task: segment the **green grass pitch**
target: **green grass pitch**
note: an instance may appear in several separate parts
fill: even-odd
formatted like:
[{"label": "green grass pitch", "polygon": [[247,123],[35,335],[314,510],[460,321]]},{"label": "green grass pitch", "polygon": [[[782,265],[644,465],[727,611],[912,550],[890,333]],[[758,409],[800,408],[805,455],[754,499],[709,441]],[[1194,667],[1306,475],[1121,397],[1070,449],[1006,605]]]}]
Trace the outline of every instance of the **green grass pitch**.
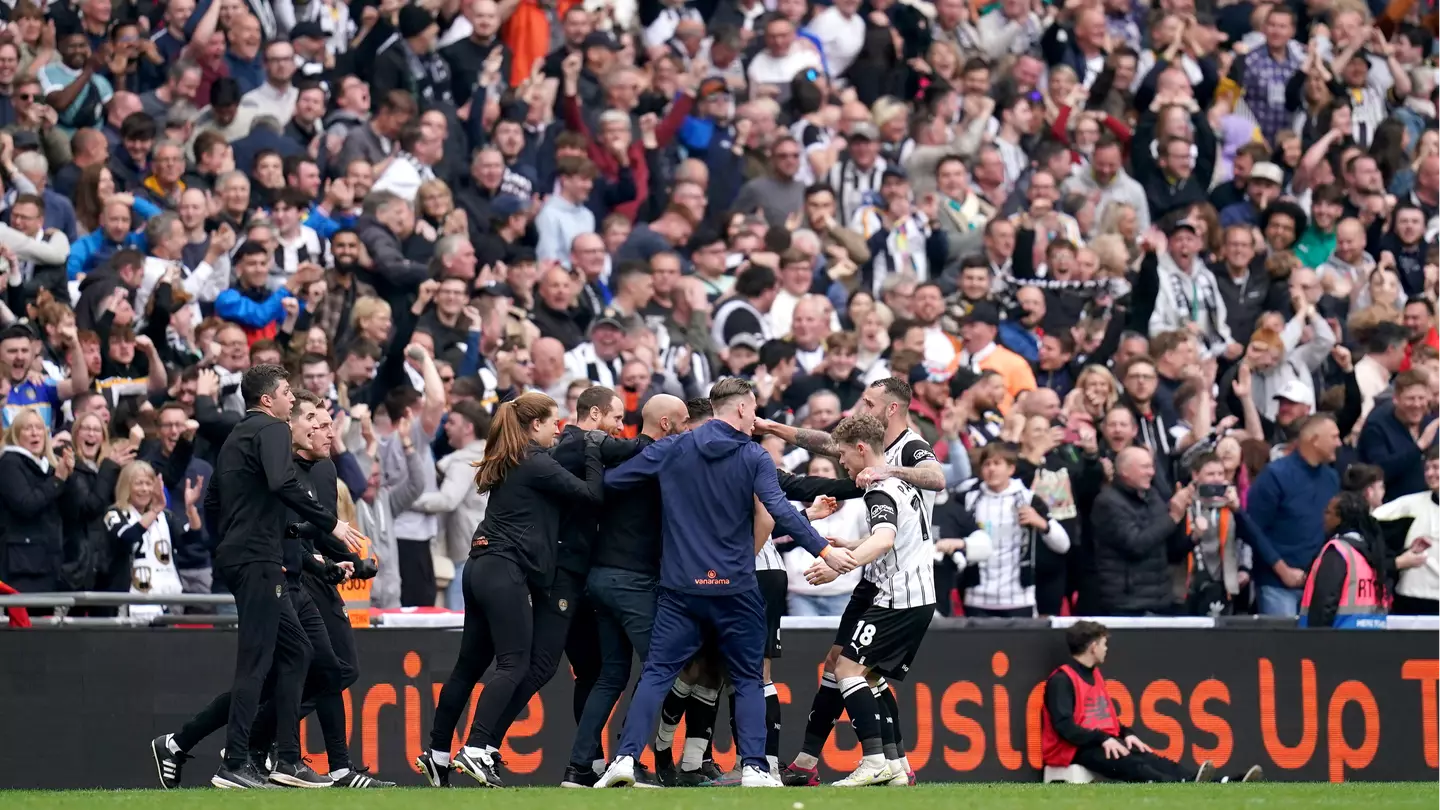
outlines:
[{"label": "green grass pitch", "polygon": [[949,807],[972,807],[994,810],[1289,810],[1378,808],[1400,810],[1437,808],[1437,785],[1420,783],[1272,784],[1245,785],[1097,785],[935,784],[906,789],[759,789],[719,788],[587,791],[540,788],[482,791],[478,789],[286,790],[241,793],[204,789],[161,791],[0,791],[0,806],[8,810],[228,810],[241,807],[274,810],[468,810],[483,805],[488,810],[814,810],[926,810]]}]

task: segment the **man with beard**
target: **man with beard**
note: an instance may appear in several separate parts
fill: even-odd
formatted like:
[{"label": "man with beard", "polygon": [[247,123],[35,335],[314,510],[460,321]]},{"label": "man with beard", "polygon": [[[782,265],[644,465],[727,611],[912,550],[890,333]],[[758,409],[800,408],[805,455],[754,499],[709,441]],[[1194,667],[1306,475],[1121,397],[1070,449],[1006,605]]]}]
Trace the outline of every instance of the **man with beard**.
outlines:
[{"label": "man with beard", "polygon": [[40,72],[41,91],[47,104],[59,112],[59,124],[70,129],[96,126],[102,119],[102,107],[112,98],[113,90],[108,80],[96,73],[106,68],[104,53],[92,53],[89,39],[83,30],[76,29],[65,33],[57,43],[61,58],[58,63],[52,59]]},{"label": "man with beard", "polygon": [[[379,100],[379,107],[367,125],[350,128],[336,163],[348,169],[352,160],[362,158],[378,169],[394,154],[397,139],[408,124],[417,114],[418,109],[414,96],[402,89],[383,92],[377,89],[371,94]],[[355,191],[358,196],[362,190],[356,187]]]},{"label": "man with beard", "polygon": [[1423,209],[1407,201],[1401,201],[1393,211],[1393,229],[1381,239],[1380,244],[1382,264],[1384,252],[1392,253],[1394,269],[1399,276],[1405,295],[1409,297],[1423,297],[1425,293],[1425,255],[1428,248],[1425,241],[1426,221]]},{"label": "man with beard", "polygon": [[345,344],[350,326],[350,313],[357,299],[376,295],[374,287],[355,276],[361,266],[363,247],[359,237],[355,231],[347,228],[335,232],[330,239],[331,252],[334,260],[332,268],[326,272],[325,280],[327,292],[312,315],[312,324],[323,329],[335,345]]}]

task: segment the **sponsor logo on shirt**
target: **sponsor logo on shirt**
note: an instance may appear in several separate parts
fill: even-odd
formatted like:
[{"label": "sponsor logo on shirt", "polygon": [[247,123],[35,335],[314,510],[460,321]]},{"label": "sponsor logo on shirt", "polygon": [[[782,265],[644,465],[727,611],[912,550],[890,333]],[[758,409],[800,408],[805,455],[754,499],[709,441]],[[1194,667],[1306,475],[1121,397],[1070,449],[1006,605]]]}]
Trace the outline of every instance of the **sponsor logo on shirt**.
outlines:
[{"label": "sponsor logo on shirt", "polygon": [[694,581],[696,585],[729,585],[731,581],[727,578],[718,578],[717,572],[714,569],[706,571],[704,578],[696,578]]}]

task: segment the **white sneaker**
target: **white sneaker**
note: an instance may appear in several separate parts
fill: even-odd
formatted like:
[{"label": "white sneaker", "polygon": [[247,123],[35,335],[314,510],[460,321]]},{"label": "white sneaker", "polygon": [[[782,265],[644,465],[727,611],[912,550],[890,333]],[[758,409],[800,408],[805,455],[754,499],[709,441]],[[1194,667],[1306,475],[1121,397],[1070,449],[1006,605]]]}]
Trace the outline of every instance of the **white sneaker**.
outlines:
[{"label": "white sneaker", "polygon": [[598,788],[630,787],[636,783],[635,771],[635,763],[633,757],[627,756],[620,756],[615,759],[601,776],[593,787]]},{"label": "white sneaker", "polygon": [[752,766],[745,766],[742,772],[740,784],[742,787],[773,788],[784,787],[784,785],[769,772]]},{"label": "white sneaker", "polygon": [[885,784],[894,777],[889,768],[888,763],[882,763],[878,765],[868,764],[862,760],[861,764],[848,776],[832,784],[836,787],[854,787]]},{"label": "white sneaker", "polygon": [[891,774],[891,778],[882,784],[886,787],[910,787],[909,774],[892,763],[887,763],[887,768]]}]

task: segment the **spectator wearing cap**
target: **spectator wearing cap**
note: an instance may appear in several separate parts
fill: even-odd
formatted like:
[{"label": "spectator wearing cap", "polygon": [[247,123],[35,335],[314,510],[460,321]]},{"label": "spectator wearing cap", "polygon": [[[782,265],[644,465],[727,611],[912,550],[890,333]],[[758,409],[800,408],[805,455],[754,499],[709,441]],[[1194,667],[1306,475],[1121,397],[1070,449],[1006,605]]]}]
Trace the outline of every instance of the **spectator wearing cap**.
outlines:
[{"label": "spectator wearing cap", "polygon": [[1262,212],[1278,199],[1284,184],[1284,172],[1278,165],[1268,161],[1261,161],[1253,165],[1245,187],[1246,199],[1227,206],[1220,213],[1220,222],[1222,226],[1228,227],[1232,225],[1259,225]]},{"label": "spectator wearing cap", "polygon": [[596,232],[595,214],[585,205],[594,185],[597,172],[595,164],[585,157],[567,157],[558,161],[558,190],[548,198],[535,219],[535,225],[539,238],[536,250],[537,258],[542,261],[557,260],[567,267],[571,266],[570,256],[571,246],[577,235]]},{"label": "spectator wearing cap", "polygon": [[475,246],[479,266],[492,265],[498,262],[512,264],[521,251],[526,251],[534,259],[534,251],[524,244],[530,225],[531,204],[527,198],[511,194],[500,194],[490,204],[490,217],[489,228],[484,230]]},{"label": "spectator wearing cap", "polygon": [[624,362],[621,353],[629,324],[624,316],[612,309],[607,309],[591,324],[587,341],[581,343],[565,355],[565,370],[573,379],[587,379],[598,385],[615,388],[621,380]]},{"label": "spectator wearing cap", "polygon": [[242,96],[241,106],[254,111],[257,116],[268,116],[274,118],[283,126],[289,122],[294,110],[299,93],[292,81],[296,71],[294,47],[288,41],[276,40],[266,44],[263,50],[265,82]]},{"label": "spectator wearing cap", "polygon": [[[1412,85],[1408,69],[1396,60],[1393,48],[1387,43],[1383,52],[1373,53],[1364,47],[1367,43],[1363,37],[1356,36],[1350,44],[1336,56],[1328,69],[1339,79],[1353,102],[1351,106],[1352,133],[1356,143],[1362,148],[1368,149],[1378,127],[1389,115],[1388,98],[1404,99],[1411,93]],[[1389,77],[1382,78],[1372,67],[1372,60],[1377,57],[1385,62],[1388,68]]]},{"label": "spectator wearing cap", "polygon": [[1185,329],[1192,330],[1200,342],[1202,358],[1214,358],[1224,355],[1232,359],[1238,358],[1244,349],[1232,340],[1225,305],[1214,276],[1199,255],[1202,245],[1196,226],[1193,222],[1176,214],[1168,218],[1165,224],[1166,240],[1165,245],[1155,246],[1142,258],[1141,277],[1137,282],[1137,290],[1144,288],[1155,289],[1154,307],[1147,320],[1149,334]]},{"label": "spectator wearing cap", "polygon": [[496,0],[472,0],[463,7],[463,13],[472,30],[470,35],[441,49],[440,55],[448,65],[451,77],[455,105],[462,107],[470,101],[485,64],[497,49],[500,54],[501,76],[505,86],[509,86],[513,67],[513,53],[498,35],[502,21]]},{"label": "spectator wearing cap", "polygon": [[401,6],[398,21],[399,38],[380,49],[376,56],[371,84],[372,95],[381,99],[392,90],[403,90],[417,99],[430,103],[452,100],[452,80],[446,61],[433,52],[440,31],[434,15],[418,5]]},{"label": "spectator wearing cap", "polygon": [[1004,414],[1008,414],[1016,396],[1025,391],[1034,389],[1036,385],[1033,372],[1024,358],[996,343],[1000,323],[999,310],[992,302],[982,301],[975,304],[969,313],[959,320],[960,333],[964,343],[959,359],[960,366],[973,372],[996,371],[1004,381],[1006,393],[998,408]]},{"label": "spectator wearing cap", "polygon": [[1432,402],[1432,382],[1424,373],[1410,371],[1397,374],[1394,383],[1394,396],[1391,402],[1376,407],[1367,419],[1357,444],[1361,461],[1381,467],[1385,476],[1385,499],[1389,500],[1424,491],[1426,487],[1423,455],[1435,449],[1438,424]]},{"label": "spectator wearing cap", "polygon": [[882,192],[883,180],[888,164],[880,154],[880,134],[878,128],[868,121],[860,121],[851,125],[847,141],[846,156],[834,165],[825,177],[823,182],[837,194],[839,211],[837,215],[840,222],[848,223],[853,222],[856,214],[869,199]]}]

